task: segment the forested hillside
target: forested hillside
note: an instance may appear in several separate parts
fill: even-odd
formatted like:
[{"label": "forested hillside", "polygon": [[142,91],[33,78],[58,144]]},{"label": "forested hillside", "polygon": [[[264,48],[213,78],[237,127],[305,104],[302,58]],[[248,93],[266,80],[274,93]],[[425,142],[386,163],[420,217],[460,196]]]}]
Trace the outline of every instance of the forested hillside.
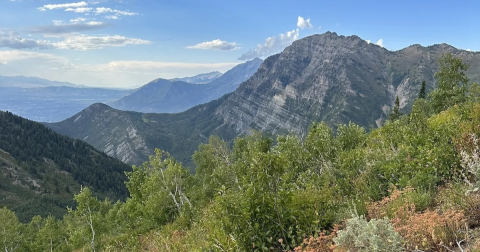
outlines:
[{"label": "forested hillside", "polygon": [[131,170],[129,166],[98,151],[83,141],[75,140],[57,133],[39,123],[24,119],[9,112],[0,112],[0,181],[0,195],[2,195],[0,206],[7,206],[15,210],[22,220],[29,220],[35,215],[47,216],[52,215],[59,217],[65,215],[67,206],[73,206],[72,195],[78,192],[81,186],[89,186],[100,198],[108,197],[113,200],[124,199],[129,195],[124,183],[126,178],[123,172]]},{"label": "forested hillside", "polygon": [[78,205],[61,220],[34,218],[30,224],[20,224],[10,210],[0,210],[0,219],[6,223],[0,245],[28,250],[155,251],[478,251],[480,238],[480,191],[480,106],[478,85],[469,86],[465,73],[467,66],[459,59],[447,54],[440,59],[439,71],[436,75],[439,87],[428,94],[420,90],[409,114],[403,114],[396,108],[382,127],[369,132],[354,123],[337,125],[336,130],[321,122],[313,122],[305,136],[280,135],[275,138],[263,136],[261,132],[253,132],[250,136],[236,138],[232,146],[218,137],[210,137],[209,142],[201,145],[192,157],[198,170],[194,176],[166,152],[157,149],[149,161],[127,173],[129,196],[125,202],[98,201],[87,187],[74,197]]}]

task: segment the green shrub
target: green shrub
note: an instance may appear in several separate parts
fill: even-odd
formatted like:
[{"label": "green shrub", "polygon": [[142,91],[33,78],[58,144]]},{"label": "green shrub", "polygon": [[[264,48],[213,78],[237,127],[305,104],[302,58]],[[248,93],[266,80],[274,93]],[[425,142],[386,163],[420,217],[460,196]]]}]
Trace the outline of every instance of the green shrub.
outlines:
[{"label": "green shrub", "polygon": [[383,252],[402,251],[402,245],[400,236],[394,229],[392,225],[387,218],[377,220],[373,219],[368,222],[363,216],[354,216],[354,217],[346,221],[346,228],[338,232],[338,237],[334,238],[334,242],[341,248],[348,250],[346,251],[371,252],[373,251],[378,252]]}]

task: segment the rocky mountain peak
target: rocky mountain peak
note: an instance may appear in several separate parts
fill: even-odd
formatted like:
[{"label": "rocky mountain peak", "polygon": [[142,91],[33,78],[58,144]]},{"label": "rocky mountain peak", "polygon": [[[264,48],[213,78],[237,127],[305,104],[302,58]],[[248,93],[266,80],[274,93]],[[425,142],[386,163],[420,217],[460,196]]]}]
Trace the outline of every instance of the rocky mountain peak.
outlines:
[{"label": "rocky mountain peak", "polygon": [[325,121],[331,124],[355,122],[364,126],[373,125],[380,126],[387,116],[397,96],[400,100],[401,107],[408,110],[416,96],[423,80],[427,81],[427,86],[432,89],[435,84],[434,75],[438,67],[437,60],[445,52],[459,53],[452,47],[445,44],[426,48],[419,45],[414,45],[399,51],[391,51],[366,41],[357,36],[340,36],[333,32],[309,36],[294,42],[281,53],[267,58],[256,73],[247,81],[242,84],[215,113],[224,118],[225,123],[244,133],[248,133],[252,129],[274,132],[291,131],[303,131],[312,121]]},{"label": "rocky mountain peak", "polygon": [[[116,110],[91,118],[75,116],[54,126],[63,129],[62,133],[73,136],[87,141],[112,156],[118,157],[126,162],[135,163],[153,152],[154,148],[159,147],[176,155],[190,156],[199,142],[208,141],[208,136],[215,134],[228,141],[242,134],[249,134],[252,129],[266,131],[274,134],[291,132],[304,134],[313,121],[324,121],[332,126],[352,122],[365,127],[382,125],[394,104],[395,98],[399,97],[402,112],[408,112],[419,91],[421,82],[426,80],[427,90],[431,90],[435,85],[434,73],[438,70],[438,60],[447,49],[471,65],[466,75],[474,82],[478,82],[480,78],[480,54],[456,49],[445,44],[426,47],[415,45],[396,51],[389,51],[377,45],[369,43],[357,36],[340,36],[335,33],[329,32],[323,34],[310,36],[296,41],[282,52],[265,59],[253,76],[241,84],[233,93],[177,114],[152,114],[126,113]],[[139,98],[145,100],[144,95]]]},{"label": "rocky mountain peak", "polygon": [[97,113],[112,109],[112,108],[107,105],[103,103],[94,103],[85,109],[85,112],[93,113]]}]

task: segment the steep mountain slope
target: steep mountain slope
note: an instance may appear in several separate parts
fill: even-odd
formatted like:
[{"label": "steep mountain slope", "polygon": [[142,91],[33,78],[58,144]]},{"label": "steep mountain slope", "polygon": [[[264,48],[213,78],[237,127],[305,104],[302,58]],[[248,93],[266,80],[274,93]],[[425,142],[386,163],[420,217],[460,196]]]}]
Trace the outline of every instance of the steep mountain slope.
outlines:
[{"label": "steep mountain slope", "polygon": [[124,183],[126,179],[124,172],[132,170],[129,166],[98,151],[84,142],[61,135],[47,128],[41,124],[18,117],[9,112],[0,112],[0,207],[6,206],[15,211],[22,220],[28,220],[35,215],[46,216],[50,214],[59,217],[66,213],[66,206],[73,206],[73,194],[78,192],[81,185],[91,187],[99,197],[108,197],[114,200],[126,198],[128,192]]},{"label": "steep mountain slope", "polygon": [[121,110],[134,111],[148,113],[175,113],[184,111],[196,105],[208,102],[218,98],[227,93],[232,92],[237,88],[239,84],[243,82],[253,75],[260,65],[262,61],[258,58],[253,60],[236,66],[212,82],[202,85],[188,83],[181,81],[177,81],[173,82],[165,79],[157,79],[147,84],[140,88],[135,92],[116,101],[108,102],[108,105]]},{"label": "steep mountain slope", "polygon": [[227,95],[219,99],[206,104],[197,106],[185,112],[177,114],[166,114],[142,113],[116,110],[106,105],[98,103],[91,106],[69,119],[56,123],[48,123],[44,125],[62,134],[86,141],[110,156],[115,157],[127,163],[138,165],[148,160],[149,156],[153,154],[155,148],[167,150],[186,165],[191,166],[191,155],[197,148],[199,143],[207,141],[210,134],[218,135],[226,139],[233,139],[236,135],[234,130],[225,126],[219,127],[224,122],[219,118],[212,117],[215,108],[229,96]]},{"label": "steep mountain slope", "polygon": [[228,71],[217,79],[207,84],[204,92],[204,96],[198,104],[201,104],[217,99],[223,95],[229,93],[234,92],[238,87],[241,83],[249,79],[258,69],[263,61],[263,60],[257,58],[235,67]]},{"label": "steep mountain slope", "polygon": [[401,109],[408,110],[418,94],[422,80],[426,80],[429,90],[434,86],[434,74],[437,69],[437,59],[447,51],[461,57],[471,65],[467,75],[474,81],[479,81],[480,65],[480,54],[458,50],[446,44],[423,47],[416,45],[398,51],[392,52],[376,45],[370,44],[356,36],[343,37],[330,32],[320,35],[314,35],[295,42],[280,54],[268,58],[254,76],[244,83],[215,112],[223,118],[226,124],[234,126],[238,132],[248,132],[251,128],[274,133],[289,131],[302,132],[313,121],[325,121],[330,124],[354,122],[364,126],[379,126],[388,114],[394,102],[395,97],[399,96]]},{"label": "steep mountain slope", "polygon": [[[451,52],[471,65],[467,74],[472,81],[480,81],[480,53],[463,51],[445,44],[425,47],[414,45],[398,51],[389,51],[379,46],[367,42],[356,36],[345,37],[329,32],[324,34],[310,36],[295,42],[281,53],[267,58],[252,77],[240,85],[236,91],[212,102],[198,106],[178,115],[134,114],[128,113],[129,118],[135,117],[130,124],[141,135],[146,147],[145,153],[153,153],[152,148],[161,148],[186,161],[201,141],[205,141],[210,134],[219,134],[226,140],[232,140],[235,136],[248,133],[252,129],[275,133],[294,132],[303,134],[312,121],[324,121],[331,125],[352,122],[366,127],[380,125],[390,111],[396,96],[400,97],[400,106],[404,111],[408,111],[420,88],[421,81],[425,80],[429,90],[435,85],[434,74],[438,68],[437,61],[444,52]],[[107,150],[106,141],[116,148],[126,143],[113,135],[119,126],[109,126],[101,123],[116,119],[107,116],[109,108],[105,107],[100,111],[84,111],[72,118],[49,126],[62,133],[77,138],[84,139],[91,132],[96,132],[94,141],[90,136],[84,140],[102,150]],[[97,119],[74,122],[77,116],[89,116]],[[134,145],[130,145],[135,154],[144,150]],[[125,130],[119,129],[125,134]]]},{"label": "steep mountain slope", "polygon": [[173,113],[183,111],[193,106],[197,105],[196,101],[200,100],[202,92],[205,88],[204,85],[193,84],[179,81],[174,82],[164,79],[157,79],[143,86],[133,93],[122,98],[116,101],[108,102],[107,104],[115,108],[123,110],[150,113],[158,112]]},{"label": "steep mountain slope", "polygon": [[96,88],[89,88],[58,86],[51,86],[47,87],[24,88],[8,87],[0,87],[0,110],[9,111],[15,114],[34,121],[51,122],[61,121],[77,113],[94,103],[101,102],[106,102],[112,100],[118,99],[132,92],[131,90],[123,90]]},{"label": "steep mountain slope", "polygon": [[170,80],[174,82],[176,81],[180,81],[195,84],[205,84],[210,82],[213,81],[223,75],[219,72],[218,71],[214,71],[214,72],[207,73],[196,75],[191,77],[177,78],[172,79]]}]

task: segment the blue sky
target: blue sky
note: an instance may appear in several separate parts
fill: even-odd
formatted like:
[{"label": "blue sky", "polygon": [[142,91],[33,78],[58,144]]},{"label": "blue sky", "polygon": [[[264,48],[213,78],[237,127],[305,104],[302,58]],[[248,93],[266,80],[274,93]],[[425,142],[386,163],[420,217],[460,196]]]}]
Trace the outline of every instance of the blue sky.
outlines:
[{"label": "blue sky", "polygon": [[398,50],[413,44],[429,45],[447,43],[460,49],[480,51],[480,23],[478,16],[480,1],[360,1],[292,1],[278,0],[274,1],[176,0],[24,0],[0,0],[0,75],[24,75],[93,86],[130,88],[140,86],[156,78],[184,77],[217,70],[223,72],[254,57],[264,58],[281,51],[295,40],[314,34],[329,31],[342,35],[357,35],[366,40],[380,44],[389,50]]}]

